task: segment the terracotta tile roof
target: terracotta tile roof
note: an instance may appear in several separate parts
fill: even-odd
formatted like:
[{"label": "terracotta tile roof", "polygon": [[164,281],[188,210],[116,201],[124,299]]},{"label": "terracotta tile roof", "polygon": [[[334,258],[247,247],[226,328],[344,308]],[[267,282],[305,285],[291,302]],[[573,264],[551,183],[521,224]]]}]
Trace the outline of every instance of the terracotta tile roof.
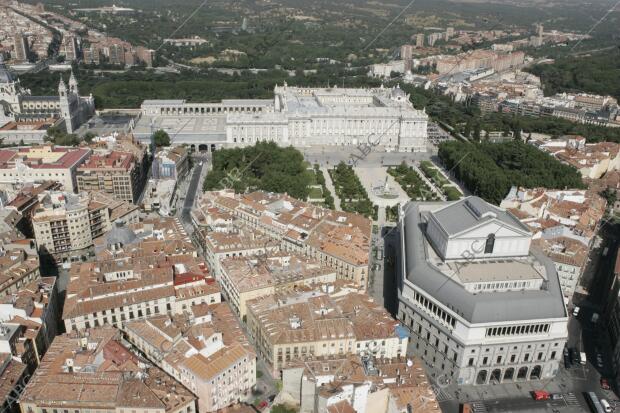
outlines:
[{"label": "terracotta tile roof", "polygon": [[182,365],[204,381],[208,381],[217,376],[235,364],[239,363],[251,356],[243,346],[239,344],[233,344],[233,345],[222,349],[208,357],[198,354],[192,356],[181,362]]}]

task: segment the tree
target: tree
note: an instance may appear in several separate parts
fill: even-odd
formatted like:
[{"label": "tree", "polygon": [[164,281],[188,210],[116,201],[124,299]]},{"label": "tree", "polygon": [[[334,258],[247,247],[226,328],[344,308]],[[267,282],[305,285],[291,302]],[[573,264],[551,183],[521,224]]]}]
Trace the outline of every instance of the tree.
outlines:
[{"label": "tree", "polygon": [[166,131],[160,129],[156,131],[153,135],[153,139],[155,146],[159,147],[164,146],[169,146],[171,143],[170,137]]},{"label": "tree", "polygon": [[481,126],[480,122],[476,122],[474,126],[473,138],[476,142],[480,142],[481,138]]},{"label": "tree", "polygon": [[471,119],[468,119],[465,125],[464,131],[463,134],[468,139],[471,133],[472,126],[472,122]]},{"label": "tree", "polygon": [[83,135],[83,140],[88,143],[92,142],[92,141],[96,136],[95,134],[91,132],[88,132]]}]

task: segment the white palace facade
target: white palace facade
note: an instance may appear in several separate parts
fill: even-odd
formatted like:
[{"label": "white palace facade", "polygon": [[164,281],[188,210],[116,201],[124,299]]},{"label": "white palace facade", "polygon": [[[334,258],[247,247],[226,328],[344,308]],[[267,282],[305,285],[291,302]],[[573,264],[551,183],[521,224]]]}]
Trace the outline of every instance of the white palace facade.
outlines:
[{"label": "white palace facade", "polygon": [[142,103],[142,117],[133,133],[144,140],[148,140],[153,130],[165,129],[176,143],[193,144],[201,149],[212,149],[252,145],[260,141],[273,141],[281,145],[303,147],[319,145],[352,146],[367,144],[389,151],[410,152],[426,152],[428,117],[424,111],[416,110],[411,103],[409,97],[400,87],[364,89],[344,88],[317,88],[291,87],[286,84],[274,87],[274,99],[238,100],[224,100],[220,103],[189,103],[183,100],[147,100]]}]

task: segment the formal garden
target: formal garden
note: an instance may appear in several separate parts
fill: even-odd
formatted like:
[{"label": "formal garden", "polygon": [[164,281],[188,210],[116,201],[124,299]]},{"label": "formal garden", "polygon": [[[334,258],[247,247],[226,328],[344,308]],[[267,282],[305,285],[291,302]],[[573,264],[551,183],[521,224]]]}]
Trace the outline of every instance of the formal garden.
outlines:
[{"label": "formal garden", "polygon": [[329,172],[338,196],[341,201],[341,209],[348,212],[354,212],[359,213],[373,219],[377,219],[378,209],[370,200],[366,191],[351,166],[341,162],[334,169],[330,169]]}]

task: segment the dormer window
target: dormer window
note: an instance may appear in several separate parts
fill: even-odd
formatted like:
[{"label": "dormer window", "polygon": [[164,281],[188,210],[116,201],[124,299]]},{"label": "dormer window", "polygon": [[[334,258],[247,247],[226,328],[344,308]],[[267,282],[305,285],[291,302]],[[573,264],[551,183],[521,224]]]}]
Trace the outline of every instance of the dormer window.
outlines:
[{"label": "dormer window", "polygon": [[495,238],[495,234],[492,233],[488,235],[486,240],[484,252],[485,254],[489,254],[493,253]]}]

